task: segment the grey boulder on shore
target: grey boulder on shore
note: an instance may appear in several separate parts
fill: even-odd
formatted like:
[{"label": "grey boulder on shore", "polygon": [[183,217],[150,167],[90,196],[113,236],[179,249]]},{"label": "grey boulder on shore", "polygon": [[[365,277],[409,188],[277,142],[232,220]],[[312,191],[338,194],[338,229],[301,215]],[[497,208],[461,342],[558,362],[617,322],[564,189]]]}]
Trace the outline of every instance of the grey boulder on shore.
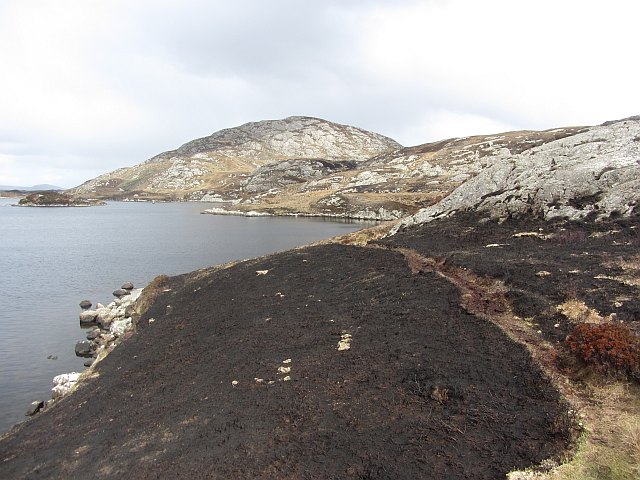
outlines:
[{"label": "grey boulder on shore", "polygon": [[96,321],[98,314],[99,313],[95,310],[86,310],[82,312],[81,312],[79,316],[80,323],[81,325],[85,325],[94,324]]},{"label": "grey boulder on shore", "polygon": [[83,357],[92,357],[95,350],[95,346],[92,342],[85,340],[76,343],[75,348],[75,352],[76,356]]}]

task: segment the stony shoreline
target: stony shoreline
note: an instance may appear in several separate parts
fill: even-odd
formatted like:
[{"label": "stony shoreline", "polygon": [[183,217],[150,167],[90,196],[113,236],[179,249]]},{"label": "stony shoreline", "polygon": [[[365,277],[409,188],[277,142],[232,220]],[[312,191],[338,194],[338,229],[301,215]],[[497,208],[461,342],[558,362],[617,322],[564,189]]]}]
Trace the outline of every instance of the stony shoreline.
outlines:
[{"label": "stony shoreline", "polygon": [[398,210],[388,210],[381,206],[378,210],[364,210],[351,213],[347,212],[337,213],[321,213],[299,212],[274,213],[252,210],[247,211],[237,210],[229,210],[219,207],[205,209],[200,213],[205,214],[252,217],[264,217],[268,216],[279,217],[297,217],[326,218],[346,220],[388,221],[400,220],[406,214]]},{"label": "stony shoreline", "polygon": [[136,303],[142,293],[143,288],[135,288],[131,282],[125,282],[121,288],[113,292],[115,300],[105,306],[99,303],[92,309],[93,303],[87,299],[80,302],[79,326],[86,331],[86,340],[78,341],[75,346],[75,354],[79,357],[87,358],[84,364],[87,370],[80,372],[63,373],[55,376],[52,381],[51,398],[47,400],[34,400],[24,414],[31,417],[48,407],[74,390],[86,375],[90,374],[93,366],[108,355],[119,343],[127,338],[134,325],[133,318]]}]

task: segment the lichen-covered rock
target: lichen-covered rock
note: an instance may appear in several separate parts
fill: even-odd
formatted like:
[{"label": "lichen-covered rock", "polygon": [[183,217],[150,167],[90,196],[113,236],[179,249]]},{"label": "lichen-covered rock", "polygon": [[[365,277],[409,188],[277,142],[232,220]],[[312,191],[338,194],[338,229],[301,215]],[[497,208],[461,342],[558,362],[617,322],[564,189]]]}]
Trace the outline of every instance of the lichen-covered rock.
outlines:
[{"label": "lichen-covered rock", "polygon": [[96,321],[99,326],[104,329],[108,329],[111,323],[115,317],[113,309],[107,307],[97,308],[97,313]]},{"label": "lichen-covered rock", "polygon": [[82,312],[81,312],[79,316],[80,324],[83,325],[91,324],[95,323],[98,315],[98,311],[94,310],[86,310]]},{"label": "lichen-covered rock", "polygon": [[120,337],[132,327],[132,319],[129,317],[117,320],[112,323],[109,330],[111,334],[115,337]]}]

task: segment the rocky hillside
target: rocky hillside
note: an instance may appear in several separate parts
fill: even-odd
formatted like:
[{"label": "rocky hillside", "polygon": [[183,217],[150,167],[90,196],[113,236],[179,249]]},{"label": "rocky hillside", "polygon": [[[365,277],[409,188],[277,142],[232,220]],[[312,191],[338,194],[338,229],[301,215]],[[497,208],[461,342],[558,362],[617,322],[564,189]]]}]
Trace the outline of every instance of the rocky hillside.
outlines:
[{"label": "rocky hillside", "polygon": [[640,116],[578,130],[567,136],[518,152],[507,154],[501,152],[492,156],[490,164],[475,176],[456,189],[451,195],[434,205],[420,211],[410,218],[403,221],[400,228],[413,224],[427,222],[463,211],[473,211],[501,219],[512,217],[532,216],[545,219],[560,218],[579,219],[624,216],[640,213]]},{"label": "rocky hillside", "polygon": [[640,139],[640,116],[592,127],[570,127],[539,131],[523,131],[452,139],[405,148],[388,138],[355,128],[306,117],[291,117],[283,120],[251,123],[190,142],[176,150],[161,154],[139,165],[109,173],[72,190],[75,195],[119,199],[180,199],[221,202],[211,213],[230,212],[241,214],[300,214],[390,220],[416,214],[408,223],[418,222],[464,210],[483,209],[498,217],[530,213],[547,218],[562,216],[578,218],[593,212],[598,215],[631,213],[637,202]]},{"label": "rocky hillside", "polygon": [[261,166],[284,161],[320,159],[332,162],[361,162],[374,156],[402,148],[399,144],[389,138],[357,128],[308,117],[290,117],[285,119],[248,123],[238,127],[218,131],[209,136],[191,141],[174,150],[162,153],[134,167],[120,169],[103,175],[71,190],[74,195],[119,199],[131,198],[181,199],[198,200],[222,197],[228,199],[239,199],[248,175]]},{"label": "rocky hillside", "polygon": [[273,190],[242,200],[239,205],[250,204],[253,210],[289,211],[296,210],[369,218],[373,215],[386,220],[409,214],[417,214],[402,224],[418,223],[462,211],[480,211],[498,218],[528,214],[547,219],[562,217],[574,219],[594,215],[599,217],[631,214],[638,211],[640,172],[640,116],[591,127],[570,127],[541,131],[524,131],[485,136],[476,136],[449,140],[405,148],[371,158],[353,169],[331,173],[327,176]]}]

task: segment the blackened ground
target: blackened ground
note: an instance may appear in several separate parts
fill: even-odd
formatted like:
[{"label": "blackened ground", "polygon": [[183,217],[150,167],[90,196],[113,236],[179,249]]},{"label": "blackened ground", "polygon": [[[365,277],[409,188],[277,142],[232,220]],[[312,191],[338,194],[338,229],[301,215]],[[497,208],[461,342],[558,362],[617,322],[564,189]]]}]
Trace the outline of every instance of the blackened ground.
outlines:
[{"label": "blackened ground", "polygon": [[[445,278],[429,273],[412,274],[402,254],[388,250],[327,244],[284,253],[213,272],[202,271],[171,279],[169,292],[163,293],[139,323],[138,331],[96,367],[97,375],[74,393],[0,440],[0,478],[259,478],[496,479],[517,468],[524,468],[565,452],[571,431],[565,406],[522,346],[515,343],[491,323],[466,313],[460,306],[459,292]],[[338,343],[351,334],[350,350],[338,351]]]},{"label": "blackened ground", "polygon": [[461,214],[443,221],[436,221],[406,230],[380,243],[414,249],[423,255],[472,271],[476,274],[503,281],[509,288],[507,295],[513,306],[514,312],[540,330],[545,339],[561,344],[572,326],[558,310],[557,306],[570,299],[579,300],[605,317],[615,312],[616,318],[636,327],[640,316],[640,299],[637,281],[626,282],[625,277],[640,277],[640,217],[591,222],[509,220],[502,223],[478,217],[473,214]]}]

